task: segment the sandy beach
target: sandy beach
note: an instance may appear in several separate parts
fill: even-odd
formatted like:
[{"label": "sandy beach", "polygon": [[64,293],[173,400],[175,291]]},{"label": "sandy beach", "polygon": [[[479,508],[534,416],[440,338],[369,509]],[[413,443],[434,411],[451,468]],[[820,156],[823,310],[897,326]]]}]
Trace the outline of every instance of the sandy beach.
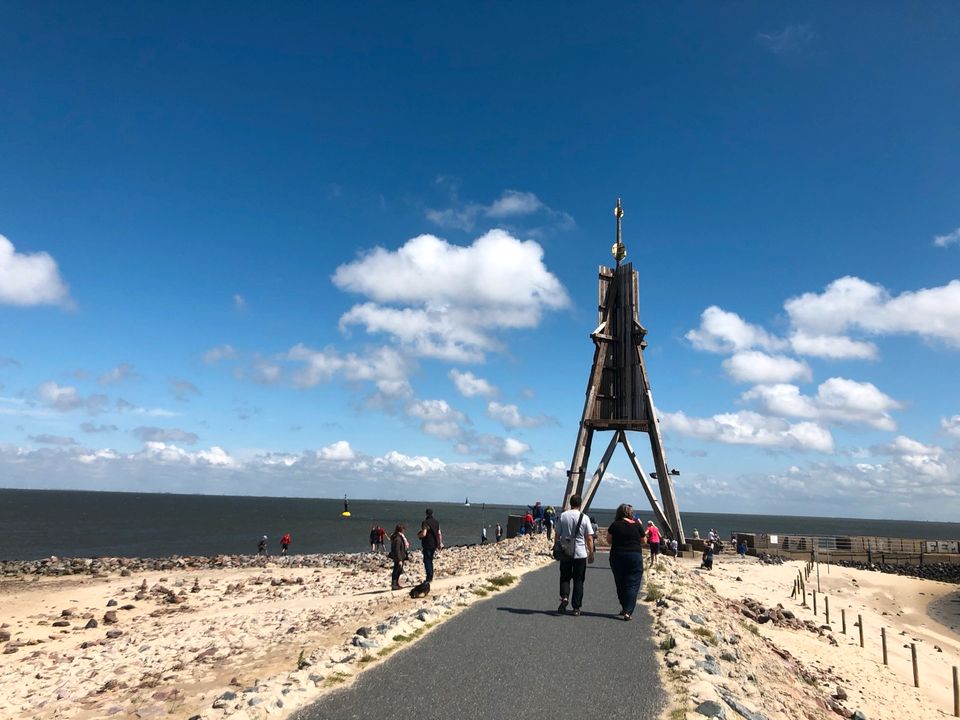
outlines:
[{"label": "sandy beach", "polygon": [[[412,640],[439,621],[510,584],[509,580],[489,582],[489,578],[517,577],[550,561],[546,539],[537,537],[442,551],[436,557],[436,577],[429,598],[411,599],[406,591],[389,592],[390,562],[381,555],[338,556],[336,567],[316,567],[318,556],[272,558],[255,567],[169,570],[56,577],[29,575],[1,582],[3,651],[0,657],[0,717],[13,718],[179,717],[183,718],[282,717],[350,680],[355,673],[380,661],[392,649]],[[412,585],[424,577],[418,552],[408,564],[404,581]]]},{"label": "sandy beach", "polygon": [[[664,650],[664,679],[674,696],[668,718],[701,717],[716,706],[726,709],[726,716],[780,719],[845,717],[898,720],[905,717],[929,718],[953,716],[952,667],[960,662],[960,637],[956,632],[957,585],[821,564],[817,616],[813,612],[810,591],[818,586],[815,573],[807,583],[808,601],[805,608],[799,597],[790,598],[793,580],[805,564],[799,560],[770,565],[728,554],[718,556],[713,572],[701,571],[697,560],[679,560],[647,575],[648,592],[652,585],[663,600],[647,605],[656,616],[657,640]],[[917,647],[920,688],[914,688],[910,643]],[[881,628],[886,630],[889,665],[882,665]],[[859,645],[858,615],[863,617],[864,648]],[[846,613],[846,634],[841,631],[841,610]],[[830,606],[830,624],[825,617],[825,598]],[[747,714],[736,712],[737,702]]]}]

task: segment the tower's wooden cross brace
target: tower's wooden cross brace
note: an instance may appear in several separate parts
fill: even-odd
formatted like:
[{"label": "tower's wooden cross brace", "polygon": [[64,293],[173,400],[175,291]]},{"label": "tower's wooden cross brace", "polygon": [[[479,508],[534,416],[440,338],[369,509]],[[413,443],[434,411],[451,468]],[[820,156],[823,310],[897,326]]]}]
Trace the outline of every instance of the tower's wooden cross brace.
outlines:
[{"label": "tower's wooden cross brace", "polygon": [[[591,335],[595,348],[593,364],[587,384],[586,397],[564,499],[564,508],[568,508],[572,494],[582,495],[584,509],[589,508],[617,445],[623,445],[660,525],[669,536],[684,544],[685,537],[662,441],[643,355],[646,331],[638,319],[638,277],[631,264],[620,264],[626,252],[621,240],[620,230],[622,209],[618,200],[617,211],[617,242],[613,247],[617,268],[599,267],[598,325]],[[639,462],[628,437],[629,430],[648,434],[660,495],[659,502],[648,477]],[[594,432],[613,430],[613,435],[589,484],[584,487]]]}]

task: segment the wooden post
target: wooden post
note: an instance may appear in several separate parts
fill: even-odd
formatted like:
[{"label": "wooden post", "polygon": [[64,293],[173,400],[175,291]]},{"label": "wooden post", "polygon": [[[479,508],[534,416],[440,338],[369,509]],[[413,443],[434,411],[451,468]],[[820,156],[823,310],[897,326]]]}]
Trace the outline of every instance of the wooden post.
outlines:
[{"label": "wooden post", "polygon": [[818,591],[814,590],[812,592],[812,596],[813,612],[816,617],[817,613],[817,592]]},{"label": "wooden post", "polygon": [[958,679],[958,670],[957,666],[953,666],[952,670],[953,682],[954,713],[954,717],[960,717],[960,679]]},{"label": "wooden post", "polygon": [[887,641],[886,637],[885,628],[882,627],[881,630],[882,654],[883,660],[883,664],[888,666],[888,660]]},{"label": "wooden post", "polygon": [[863,626],[862,615],[858,614],[859,637],[860,647],[863,648],[864,646],[864,630]]},{"label": "wooden post", "polygon": [[829,596],[824,596],[825,616],[826,624],[830,625]]},{"label": "wooden post", "polygon": [[846,622],[845,609],[842,608],[841,611],[842,631],[842,635],[847,633],[847,626]]},{"label": "wooden post", "polygon": [[911,643],[911,653],[913,670],[914,686],[919,688],[919,680],[918,667],[916,647],[916,643]]}]

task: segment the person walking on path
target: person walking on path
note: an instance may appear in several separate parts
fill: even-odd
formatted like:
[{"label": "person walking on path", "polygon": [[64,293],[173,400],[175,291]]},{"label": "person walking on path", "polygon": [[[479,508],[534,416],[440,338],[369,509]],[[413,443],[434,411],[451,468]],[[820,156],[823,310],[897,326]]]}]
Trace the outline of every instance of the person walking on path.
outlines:
[{"label": "person walking on path", "polygon": [[495,529],[495,538],[498,543],[502,540],[503,533],[501,524],[498,522]]},{"label": "person walking on path", "polygon": [[650,547],[650,566],[652,567],[657,564],[660,546],[660,534],[659,530],[652,520],[647,522],[646,539]]},{"label": "person walking on path", "polygon": [[424,567],[426,575],[425,582],[432,582],[434,575],[434,557],[437,550],[443,548],[442,537],[439,522],[434,518],[432,509],[426,508],[426,518],[422,521],[418,536],[421,540]]},{"label": "person walking on path", "polygon": [[288,553],[288,549],[291,542],[291,536],[289,531],[282,536],[281,541],[281,555],[285,557]]},{"label": "person walking on path", "polygon": [[265,534],[258,544],[258,555],[263,556],[267,556],[268,554],[267,548],[268,540],[267,536]]},{"label": "person walking on path", "polygon": [[396,525],[394,533],[390,536],[391,540],[391,548],[389,552],[388,557],[393,560],[393,565],[391,583],[391,590],[398,590],[403,587],[400,583],[400,578],[403,572],[404,564],[408,557],[409,553],[409,544],[404,533],[406,528],[402,522]]},{"label": "person walking on path", "polygon": [[633,519],[633,508],[628,504],[621,504],[617,509],[614,522],[607,529],[610,546],[609,562],[614,577],[617,594],[621,607],[619,615],[626,621],[630,620],[635,610],[638,593],[642,583],[644,562],[643,555],[643,547],[644,535],[641,523]]},{"label": "person walking on path", "polygon": [[548,541],[552,539],[553,528],[554,528],[556,521],[556,509],[551,505],[546,508],[544,515],[544,525],[546,529]]},{"label": "person walking on path", "polygon": [[[581,614],[586,566],[588,562],[592,563],[594,558],[594,541],[592,524],[590,518],[580,510],[582,499],[576,494],[570,497],[570,509],[561,514],[557,523],[557,540],[563,550],[563,556],[560,562],[560,602],[557,613],[566,613],[568,604],[572,605],[573,615],[577,616]],[[573,591],[571,596],[570,589],[572,579]]]}]

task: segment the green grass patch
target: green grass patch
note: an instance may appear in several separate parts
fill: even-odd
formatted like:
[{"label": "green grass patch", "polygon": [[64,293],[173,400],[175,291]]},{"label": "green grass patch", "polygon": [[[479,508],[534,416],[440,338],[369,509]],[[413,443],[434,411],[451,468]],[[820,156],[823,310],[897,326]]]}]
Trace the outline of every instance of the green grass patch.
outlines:
[{"label": "green grass patch", "polygon": [[661,586],[655,583],[648,583],[646,589],[645,601],[650,602],[656,601],[662,599],[664,596],[663,590]]},{"label": "green grass patch", "polygon": [[377,657],[382,658],[388,655],[393,652],[394,648],[390,647],[386,647],[388,648],[383,648],[378,651]]},{"label": "green grass patch", "polygon": [[710,644],[715,646],[719,643],[714,632],[704,627],[697,627],[692,630],[693,634],[703,639]]},{"label": "green grass patch", "polygon": [[400,634],[393,636],[392,641],[400,643],[404,643],[409,641],[413,638],[407,635]]},{"label": "green grass patch", "polygon": [[328,686],[333,686],[341,684],[347,680],[350,676],[347,674],[340,672],[336,672],[329,676],[325,679],[324,684]]},{"label": "green grass patch", "polygon": [[495,588],[502,588],[510,585],[517,581],[517,577],[508,573],[504,573],[487,579],[487,583]]},{"label": "green grass patch", "polygon": [[660,642],[659,646],[660,650],[665,651],[671,650],[676,647],[676,639],[671,635],[666,638]]},{"label": "green grass patch", "polygon": [[743,627],[749,632],[755,635],[760,635],[758,628],[755,624],[752,623],[742,622]]},{"label": "green grass patch", "polygon": [[358,661],[359,664],[365,664],[373,661],[376,659],[375,656],[368,654],[363,655]]},{"label": "green grass patch", "polygon": [[479,597],[485,597],[489,595],[489,591],[483,588],[475,588],[472,592]]},{"label": "green grass patch", "polygon": [[686,709],[681,707],[677,707],[670,711],[668,716],[668,720],[687,720],[688,715]]}]

